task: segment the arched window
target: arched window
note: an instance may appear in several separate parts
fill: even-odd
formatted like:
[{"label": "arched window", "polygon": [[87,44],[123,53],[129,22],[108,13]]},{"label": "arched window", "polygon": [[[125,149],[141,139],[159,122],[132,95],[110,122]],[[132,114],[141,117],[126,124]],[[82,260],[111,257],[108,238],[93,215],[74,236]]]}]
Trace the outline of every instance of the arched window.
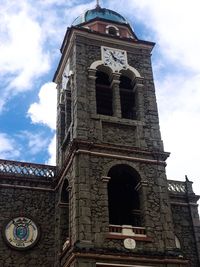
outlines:
[{"label": "arched window", "polygon": [[106,28],[106,33],[114,36],[119,36],[119,30],[116,26],[112,25],[107,25]]},{"label": "arched window", "polygon": [[119,86],[120,90],[120,94],[121,110],[122,118],[131,119],[136,119],[136,100],[135,93],[133,90],[134,85],[133,87],[132,81],[130,78],[123,75],[120,78],[120,82]]},{"label": "arched window", "polygon": [[138,188],[137,189],[140,179],[139,174],[135,170],[129,166],[125,165],[116,165],[109,170],[108,176],[111,178],[108,184],[108,189],[109,211],[109,220],[110,224],[121,225],[125,224],[123,225],[141,226],[141,219],[140,202]]},{"label": "arched window", "polygon": [[66,179],[63,184],[61,192],[61,202],[67,204],[69,204],[69,195],[68,188],[69,184],[68,186],[68,180]]},{"label": "arched window", "polygon": [[112,94],[112,90],[109,79],[109,75],[106,73],[99,70],[97,70],[96,75],[96,100],[97,112],[98,114],[109,115],[113,115],[113,111],[112,102],[113,98]]},{"label": "arched window", "polygon": [[113,27],[109,27],[108,32],[109,34],[113,35],[117,35],[117,30]]},{"label": "arched window", "polygon": [[65,115],[66,113],[65,124],[66,132],[67,132],[70,126],[71,122],[71,87],[68,85],[65,91]]},{"label": "arched window", "polygon": [[60,230],[59,228],[60,234],[60,240],[61,248],[62,248],[69,236],[69,192],[68,188],[69,186],[68,181],[66,178],[62,186],[60,194]]}]

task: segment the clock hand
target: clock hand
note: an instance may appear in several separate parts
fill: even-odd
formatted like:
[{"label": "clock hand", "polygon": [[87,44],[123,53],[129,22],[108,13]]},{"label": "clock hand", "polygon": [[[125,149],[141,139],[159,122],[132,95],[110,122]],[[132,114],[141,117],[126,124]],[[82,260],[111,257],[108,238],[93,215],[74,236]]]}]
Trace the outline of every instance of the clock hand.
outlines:
[{"label": "clock hand", "polygon": [[123,60],[116,57],[113,53],[114,52],[110,52],[111,55],[115,62],[119,62],[122,66],[124,64]]},{"label": "clock hand", "polygon": [[119,63],[123,65],[124,64],[123,60],[118,59]]},{"label": "clock hand", "polygon": [[117,62],[117,58],[114,56],[113,52],[110,52],[111,55],[115,62],[116,60]]}]

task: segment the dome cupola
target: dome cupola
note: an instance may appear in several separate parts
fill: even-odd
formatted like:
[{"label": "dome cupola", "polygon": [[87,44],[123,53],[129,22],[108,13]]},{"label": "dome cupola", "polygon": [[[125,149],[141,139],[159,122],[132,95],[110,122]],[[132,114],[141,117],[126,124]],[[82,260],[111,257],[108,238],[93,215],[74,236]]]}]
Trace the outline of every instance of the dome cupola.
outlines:
[{"label": "dome cupola", "polygon": [[99,19],[115,22],[118,23],[128,24],[128,23],[124,17],[118,13],[112,10],[104,8],[102,8],[97,4],[96,8],[89,10],[86,11],[81,15],[76,18],[72,24],[72,26],[77,26],[83,23],[86,23],[92,21],[90,20]]},{"label": "dome cupola", "polygon": [[93,32],[97,32],[103,34],[108,34],[111,36],[113,36],[121,38],[126,38],[137,39],[137,38],[128,22],[123,16],[116,12],[112,10],[106,8],[102,8],[99,4],[99,1],[97,0],[97,4],[95,8],[86,11],[81,15],[76,18],[72,24],[72,26],[83,28],[87,29]]}]

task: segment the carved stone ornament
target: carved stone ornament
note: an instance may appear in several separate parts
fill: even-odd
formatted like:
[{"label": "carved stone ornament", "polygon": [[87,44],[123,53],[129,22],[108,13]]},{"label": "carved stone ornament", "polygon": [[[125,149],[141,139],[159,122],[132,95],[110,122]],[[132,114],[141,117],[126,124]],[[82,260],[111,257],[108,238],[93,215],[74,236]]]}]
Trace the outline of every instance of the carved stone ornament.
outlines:
[{"label": "carved stone ornament", "polygon": [[124,247],[127,249],[131,250],[135,249],[136,245],[136,243],[134,239],[130,238],[126,238],[124,241]]},{"label": "carved stone ornament", "polygon": [[28,249],[34,246],[37,242],[39,238],[39,230],[38,226],[34,223],[32,219],[25,217],[21,216],[23,217],[17,217],[12,219],[5,225],[3,233],[4,238],[8,245],[15,249],[22,250]]}]

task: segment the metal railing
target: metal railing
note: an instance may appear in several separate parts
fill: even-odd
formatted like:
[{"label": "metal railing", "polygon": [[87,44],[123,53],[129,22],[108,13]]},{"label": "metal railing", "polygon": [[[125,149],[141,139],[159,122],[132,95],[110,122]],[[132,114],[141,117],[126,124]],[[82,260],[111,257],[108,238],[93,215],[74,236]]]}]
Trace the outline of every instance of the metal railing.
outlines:
[{"label": "metal railing", "polygon": [[54,166],[44,165],[31,163],[14,161],[6,160],[1,160],[0,158],[0,176],[6,176],[11,175],[15,176],[34,177],[40,177],[47,178],[50,180],[55,177],[56,173],[56,167]]}]

